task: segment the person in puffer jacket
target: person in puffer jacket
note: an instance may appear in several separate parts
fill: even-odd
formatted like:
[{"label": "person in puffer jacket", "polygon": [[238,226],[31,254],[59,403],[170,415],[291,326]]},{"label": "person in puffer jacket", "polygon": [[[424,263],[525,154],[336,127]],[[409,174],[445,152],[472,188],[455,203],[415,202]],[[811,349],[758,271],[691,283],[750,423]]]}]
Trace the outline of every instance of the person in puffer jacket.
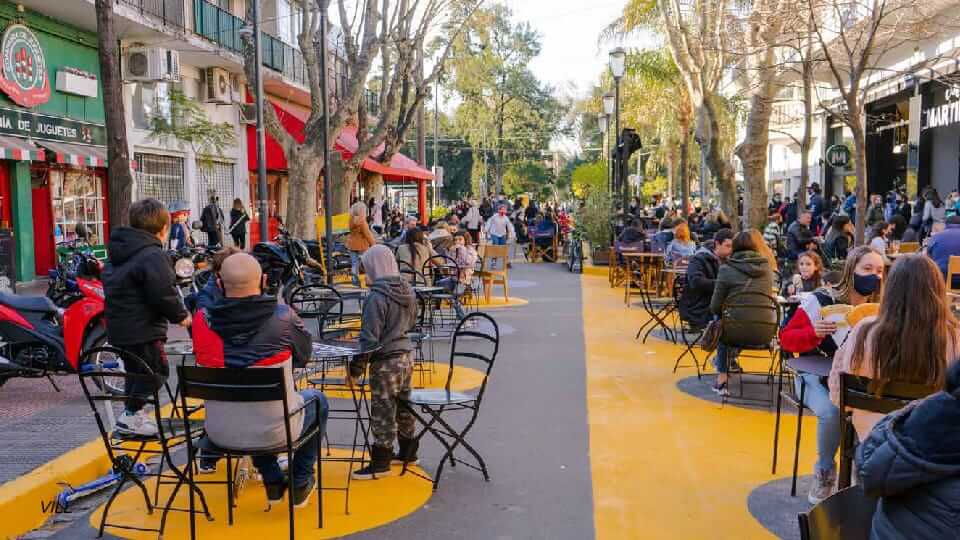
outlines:
[{"label": "person in puffer jacket", "polygon": [[[351,472],[354,480],[373,480],[390,475],[392,461],[413,463],[417,461],[417,441],[415,437],[415,417],[400,402],[410,397],[413,366],[413,345],[407,335],[415,326],[417,308],[415,295],[411,285],[401,278],[396,259],[389,248],[382,244],[371,247],[363,254],[362,261],[371,290],[364,300],[359,341],[364,349],[379,348],[369,359],[362,357],[352,359],[349,368],[350,378],[357,378],[363,373],[365,361],[369,361],[371,457],[369,465]],[[395,438],[399,444],[399,454],[395,456],[393,450]]]},{"label": "person in puffer jacket", "polygon": [[876,425],[868,437],[857,449],[856,461],[860,481],[867,495],[880,498],[872,525],[870,540],[960,540],[960,429],[960,364],[954,363],[947,375],[945,390],[888,415]]}]

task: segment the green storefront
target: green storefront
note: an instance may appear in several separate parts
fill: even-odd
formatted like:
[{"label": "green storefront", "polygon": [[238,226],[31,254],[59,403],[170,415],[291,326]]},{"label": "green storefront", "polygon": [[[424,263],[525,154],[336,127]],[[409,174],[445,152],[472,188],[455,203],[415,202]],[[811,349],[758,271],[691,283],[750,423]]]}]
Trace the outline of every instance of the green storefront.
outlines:
[{"label": "green storefront", "polygon": [[24,282],[44,275],[55,265],[57,245],[80,238],[96,245],[102,243],[107,230],[106,137],[96,35],[61,23],[34,12],[18,13],[15,5],[0,0],[0,276]]}]

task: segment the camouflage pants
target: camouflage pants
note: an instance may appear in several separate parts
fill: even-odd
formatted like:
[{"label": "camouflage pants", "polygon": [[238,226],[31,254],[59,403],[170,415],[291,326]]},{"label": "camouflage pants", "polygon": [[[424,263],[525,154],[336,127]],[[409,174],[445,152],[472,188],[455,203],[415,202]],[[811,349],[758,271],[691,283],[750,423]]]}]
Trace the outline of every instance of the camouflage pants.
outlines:
[{"label": "camouflage pants", "polygon": [[372,435],[372,444],[379,446],[392,448],[397,435],[406,438],[413,438],[415,434],[415,419],[411,413],[399,404],[399,400],[409,398],[411,390],[411,382],[413,367],[413,356],[410,352],[374,362],[370,365],[369,381],[371,390],[370,407],[370,428]]}]

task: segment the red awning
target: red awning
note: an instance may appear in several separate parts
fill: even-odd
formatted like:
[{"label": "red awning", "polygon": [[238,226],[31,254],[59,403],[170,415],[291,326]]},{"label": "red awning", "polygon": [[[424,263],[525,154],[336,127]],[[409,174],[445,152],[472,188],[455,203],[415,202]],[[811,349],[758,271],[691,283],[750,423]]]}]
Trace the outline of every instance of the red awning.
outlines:
[{"label": "red awning", "polygon": [[[431,181],[435,177],[431,172],[421,167],[412,159],[400,153],[396,154],[387,165],[374,159],[384,153],[384,145],[380,144],[362,163],[362,169],[383,175],[386,181],[396,182],[413,180],[418,181]],[[305,125],[307,118],[305,113],[286,109],[275,103],[271,103],[283,127],[299,142],[303,142]],[[267,133],[266,138],[266,164],[268,170],[287,170],[287,161],[279,143]],[[359,144],[356,135],[356,127],[348,126],[341,130],[334,148],[345,157],[350,157],[357,151]],[[248,146],[248,166],[251,171],[257,169],[256,150],[256,126],[247,126]]]}]

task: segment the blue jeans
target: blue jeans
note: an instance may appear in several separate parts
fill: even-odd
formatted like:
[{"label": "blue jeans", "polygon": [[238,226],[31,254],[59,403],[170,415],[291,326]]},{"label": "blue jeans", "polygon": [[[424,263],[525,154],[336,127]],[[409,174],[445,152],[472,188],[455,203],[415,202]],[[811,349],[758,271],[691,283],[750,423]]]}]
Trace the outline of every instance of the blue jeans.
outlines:
[{"label": "blue jeans", "polygon": [[[316,404],[310,403],[303,410],[303,427],[301,433],[305,433],[319,421],[319,432],[308,440],[294,453],[293,462],[289,464],[289,470],[293,476],[294,487],[304,487],[313,475],[318,456],[318,437],[322,437],[327,419],[329,408],[326,398],[322,392],[312,389],[307,389],[299,392],[305,402],[315,397],[319,400],[321,416],[318,420],[316,413]],[[259,470],[265,484],[279,484],[285,482],[283,473],[279,466],[275,455],[252,456],[253,465]]]},{"label": "blue jeans", "polygon": [[499,236],[491,235],[490,237],[491,243],[492,245],[496,245],[498,246],[502,245],[506,245],[507,241],[506,243],[507,237],[505,236]]},{"label": "blue jeans", "polygon": [[350,250],[350,254],[351,264],[351,274],[352,282],[354,286],[359,287],[360,285],[359,273],[360,261],[361,253]]},{"label": "blue jeans", "polygon": [[451,302],[455,310],[458,320],[465,318],[466,315],[459,298],[465,293],[465,285],[456,278],[452,277],[449,277],[439,280],[436,285],[442,287],[452,296]]},{"label": "blue jeans", "polygon": [[796,396],[800,396],[800,382],[802,378],[804,385],[804,405],[811,409],[818,418],[817,429],[817,439],[818,457],[816,465],[817,470],[826,471],[832,470],[835,465],[834,458],[839,448],[841,438],[839,409],[831,402],[828,389],[817,375],[801,373],[795,383]]},{"label": "blue jeans", "polygon": [[729,373],[729,368],[731,361],[735,361],[739,355],[739,350],[725,345],[722,341],[719,342],[716,350],[715,365],[718,373],[725,374]]}]

